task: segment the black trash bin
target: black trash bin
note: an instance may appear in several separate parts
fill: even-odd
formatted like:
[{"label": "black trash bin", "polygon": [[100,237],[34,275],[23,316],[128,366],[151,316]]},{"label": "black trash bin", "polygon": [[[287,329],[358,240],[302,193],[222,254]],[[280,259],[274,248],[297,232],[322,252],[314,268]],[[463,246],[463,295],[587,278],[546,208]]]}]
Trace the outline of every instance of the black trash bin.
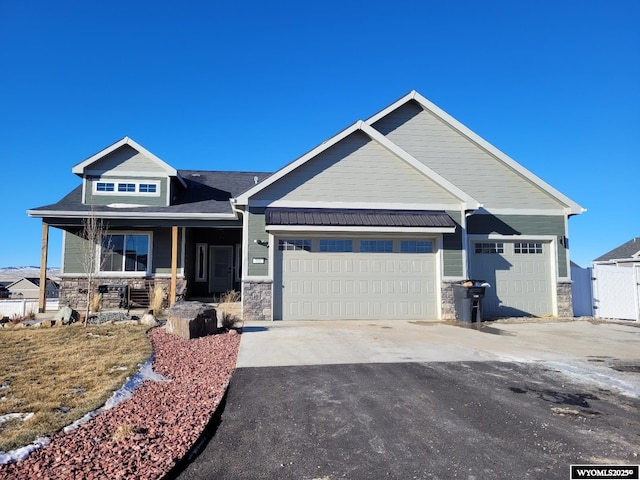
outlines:
[{"label": "black trash bin", "polygon": [[482,322],[482,302],[485,295],[486,282],[482,280],[469,280],[458,284],[454,284],[454,302],[455,306],[456,320],[463,322]]}]

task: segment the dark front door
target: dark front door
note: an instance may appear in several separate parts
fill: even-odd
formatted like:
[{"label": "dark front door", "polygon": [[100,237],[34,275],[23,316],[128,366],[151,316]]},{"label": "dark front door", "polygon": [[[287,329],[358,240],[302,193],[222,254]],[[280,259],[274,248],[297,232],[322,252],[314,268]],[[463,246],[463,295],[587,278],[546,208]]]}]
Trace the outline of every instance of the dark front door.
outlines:
[{"label": "dark front door", "polygon": [[233,246],[210,246],[210,266],[209,287],[210,293],[217,293],[229,291],[233,288],[233,275],[232,260]]}]

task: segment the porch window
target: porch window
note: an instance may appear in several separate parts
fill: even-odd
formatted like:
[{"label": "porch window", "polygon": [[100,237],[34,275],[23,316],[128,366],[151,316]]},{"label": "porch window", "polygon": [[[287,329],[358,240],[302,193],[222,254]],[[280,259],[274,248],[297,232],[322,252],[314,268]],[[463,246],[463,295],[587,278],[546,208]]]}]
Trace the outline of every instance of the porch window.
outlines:
[{"label": "porch window", "polygon": [[101,259],[100,264],[102,272],[147,272],[149,264],[149,250],[150,238],[148,234],[112,234],[103,236],[102,240]]},{"label": "porch window", "polygon": [[208,245],[205,243],[196,243],[196,256],[195,261],[196,267],[195,282],[205,282],[207,279],[207,255]]}]

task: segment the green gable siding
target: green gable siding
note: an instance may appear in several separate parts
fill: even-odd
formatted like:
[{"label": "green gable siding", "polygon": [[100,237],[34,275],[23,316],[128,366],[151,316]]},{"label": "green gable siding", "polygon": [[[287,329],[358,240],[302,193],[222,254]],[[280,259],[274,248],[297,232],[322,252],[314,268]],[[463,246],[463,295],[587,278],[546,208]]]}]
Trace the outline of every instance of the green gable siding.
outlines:
[{"label": "green gable siding", "polygon": [[[268,260],[263,264],[254,264],[251,258],[269,258],[269,248],[256,244],[254,240],[259,240],[268,241],[268,235],[265,229],[265,223],[264,208],[256,208],[252,207],[247,211],[248,219],[248,238],[247,271],[249,276],[269,276],[269,269]],[[276,248],[276,246],[270,246],[271,249]]]},{"label": "green gable siding", "polygon": [[445,277],[459,277],[463,276],[463,261],[462,240],[461,215],[461,211],[448,211],[446,212],[456,223],[456,231],[452,234],[443,234],[443,271]]},{"label": "green gable siding", "polygon": [[[121,177],[110,177],[104,176],[100,178],[89,178],[85,179],[85,194],[84,203],[88,205],[106,205],[118,203],[121,204],[131,204],[160,207],[167,205],[167,195],[168,181],[167,177],[127,177],[126,179]],[[124,180],[129,181],[134,181],[143,183],[150,182],[159,182],[159,194],[149,195],[141,194],[119,195],[116,191],[112,194],[98,195],[94,194],[94,183],[99,182],[112,182],[116,184]]]},{"label": "green gable siding", "polygon": [[432,203],[452,205],[452,209],[461,202],[438,184],[377,143],[361,132],[355,132],[310,160],[252,197],[253,200],[267,200],[281,199],[290,201],[317,202],[330,202],[385,203],[391,207],[408,203],[425,204]]},{"label": "green gable siding", "polygon": [[555,236],[558,240],[557,244],[558,254],[557,262],[558,264],[558,273],[560,277],[567,277],[567,251],[563,244],[562,239],[566,235],[565,228],[565,221],[564,216],[539,215],[473,215],[468,218],[468,231],[469,235],[491,234],[493,233],[507,235],[512,235],[517,242],[517,235],[550,235]]},{"label": "green gable siding", "polygon": [[158,163],[139,152],[134,148],[129,145],[124,145],[101,158],[91,165],[90,170],[100,172],[122,174],[130,174],[135,172],[163,176],[167,173]]}]

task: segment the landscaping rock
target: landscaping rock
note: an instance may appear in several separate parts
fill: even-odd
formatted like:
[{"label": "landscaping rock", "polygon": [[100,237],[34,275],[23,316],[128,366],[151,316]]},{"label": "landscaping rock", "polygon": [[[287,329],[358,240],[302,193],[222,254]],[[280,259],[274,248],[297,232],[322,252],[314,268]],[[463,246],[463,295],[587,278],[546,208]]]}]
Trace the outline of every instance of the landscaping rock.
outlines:
[{"label": "landscaping rock", "polygon": [[56,323],[56,325],[66,325],[77,322],[79,318],[79,315],[77,311],[68,306],[64,306],[57,312],[53,319]]},{"label": "landscaping rock", "polygon": [[190,302],[177,302],[169,309],[167,322],[165,328],[167,332],[185,339],[193,339],[213,334],[217,332],[217,317],[216,310],[210,305],[200,302]]},{"label": "landscaping rock", "polygon": [[141,324],[146,325],[150,327],[154,327],[158,325],[158,323],[156,319],[153,314],[147,313],[142,316],[142,317],[140,321]]}]

